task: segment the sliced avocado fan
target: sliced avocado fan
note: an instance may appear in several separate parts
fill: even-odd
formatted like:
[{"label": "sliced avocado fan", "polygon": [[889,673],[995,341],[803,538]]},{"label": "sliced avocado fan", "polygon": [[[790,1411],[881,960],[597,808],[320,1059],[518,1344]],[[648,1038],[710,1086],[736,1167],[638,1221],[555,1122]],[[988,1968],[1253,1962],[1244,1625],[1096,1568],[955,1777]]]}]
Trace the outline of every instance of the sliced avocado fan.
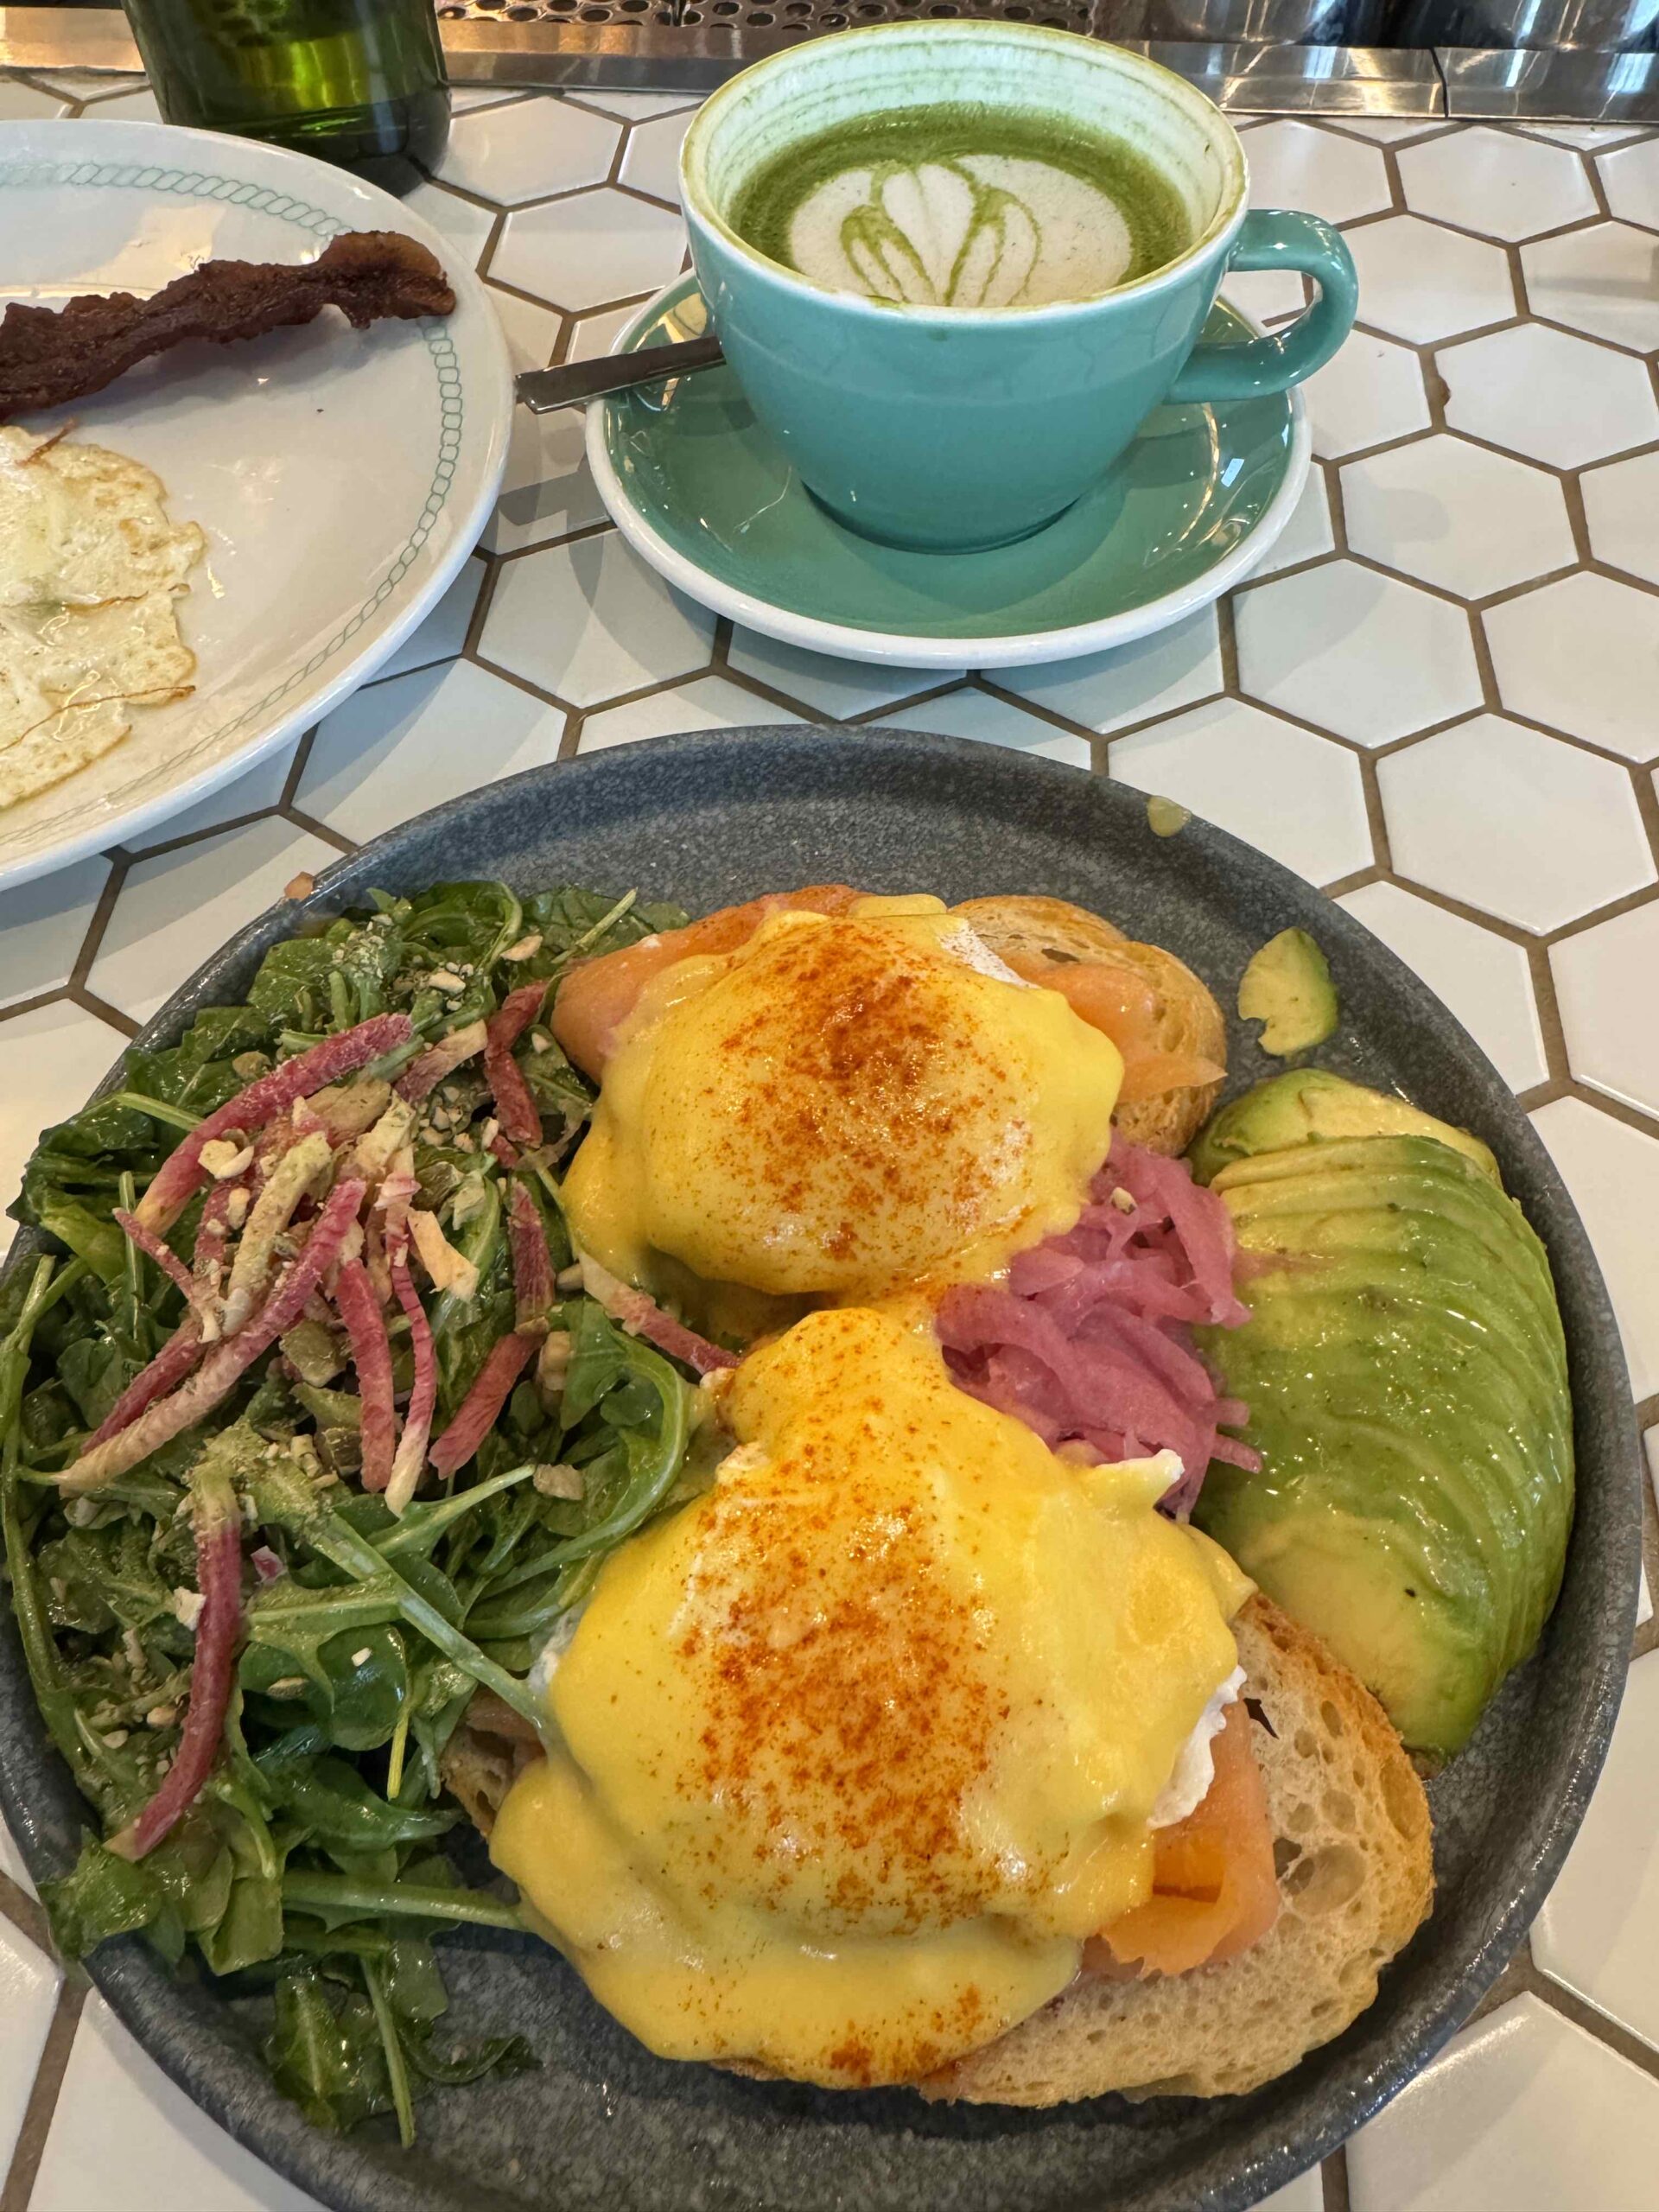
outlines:
[{"label": "sliced avocado fan", "polygon": [[1319,1069],[1300,1069],[1270,1077],[1222,1108],[1201,1132],[1189,1155],[1196,1179],[1208,1184],[1233,1160],[1301,1146],[1395,1134],[1431,1136],[1465,1155],[1495,1183],[1500,1182],[1497,1162],[1489,1147],[1471,1134],[1425,1113],[1402,1097],[1372,1090]]},{"label": "sliced avocado fan", "polygon": [[[1225,1163],[1204,1173],[1232,1216],[1241,1252],[1250,1259],[1239,1290],[1252,1319],[1239,1331],[1203,1331],[1204,1351],[1250,1412],[1246,1437],[1263,1455],[1259,1474],[1212,1464],[1194,1516],[1274,1600],[1319,1636],[1381,1699],[1409,1748],[1436,1763],[1460,1749],[1504,1676],[1533,1650],[1559,1589],[1573,1503],[1572,1418],[1562,1330],[1544,1248],[1502,1187],[1485,1147],[1395,1100],[1322,1076],[1315,1096],[1327,1135],[1309,1132],[1303,1100],[1286,1093],[1306,1074],[1266,1083],[1217,1116],[1199,1150]],[[1405,1130],[1363,1135],[1368,1100],[1412,1121]],[[1283,1128],[1280,1148],[1255,1149],[1250,1140]]]}]

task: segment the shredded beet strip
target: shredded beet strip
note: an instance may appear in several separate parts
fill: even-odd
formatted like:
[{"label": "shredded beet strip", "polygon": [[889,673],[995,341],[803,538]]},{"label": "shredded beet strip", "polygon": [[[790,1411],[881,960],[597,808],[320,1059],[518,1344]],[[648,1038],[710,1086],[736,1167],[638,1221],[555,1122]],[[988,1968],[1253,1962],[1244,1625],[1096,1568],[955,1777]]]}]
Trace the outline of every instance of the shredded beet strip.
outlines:
[{"label": "shredded beet strip", "polygon": [[487,1024],[484,1055],[486,1073],[492,1090],[502,1129],[518,1146],[540,1144],[543,1134],[540,1116],[513,1055],[513,1046],[538,1015],[546,993],[545,982],[529,983],[511,993]]},{"label": "shredded beet strip", "polygon": [[290,1058],[257,1080],[204,1119],[160,1167],[137,1209],[137,1218],[145,1228],[164,1234],[207,1176],[200,1161],[204,1145],[234,1130],[251,1135],[303,1098],[407,1041],[412,1033],[409,1018],[398,1013],[372,1018]]},{"label": "shredded beet strip", "polygon": [[222,1402],[252,1363],[302,1317],[308,1298],[335,1258],[365,1193],[362,1181],[354,1179],[337,1184],[316,1220],[302,1252],[294,1260],[264,1310],[234,1337],[213,1346],[190,1380],[169,1396],[157,1399],[120,1432],[87,1448],[59,1479],[60,1487],[75,1493],[91,1490],[130,1468],[174,1437],[193,1427]]},{"label": "shredded beet strip", "polygon": [[588,1255],[580,1257],[585,1290],[628,1332],[639,1337],[703,1375],[738,1365],[738,1357],[708,1341],[675,1319],[646,1295],[616,1277]]},{"label": "shredded beet strip", "polygon": [[473,1457],[493,1425],[527,1362],[536,1355],[536,1338],[516,1332],[500,1338],[492,1349],[456,1414],[432,1446],[429,1457],[438,1475],[448,1478]]},{"label": "shredded beet strip", "polygon": [[391,1275],[395,1292],[410,1327],[414,1363],[413,1384],[387,1490],[386,1501],[394,1512],[400,1515],[413,1496],[424,1467],[436,1392],[436,1363],[429,1325],[407,1266],[407,1231],[401,1225],[388,1236]]},{"label": "shredded beet strip", "polygon": [[484,1049],[486,1042],[486,1025],[480,1020],[460,1027],[430,1046],[413,1061],[395,1086],[398,1096],[410,1104],[419,1105],[454,1071]]},{"label": "shredded beet strip", "polygon": [[176,1389],[194,1366],[203,1349],[200,1318],[194,1312],[187,1313],[175,1334],[119,1395],[111,1411],[86,1442],[86,1454],[123,1432],[158,1400]]},{"label": "shredded beet strip", "polygon": [[360,1260],[351,1261],[339,1268],[334,1300],[346,1327],[358,1378],[360,1405],[361,1478],[365,1491],[385,1491],[391,1479],[396,1439],[392,1363],[385,1318],[367,1269]]},{"label": "shredded beet strip", "polygon": [[544,1333],[547,1313],[556,1297],[556,1287],[543,1221],[539,1209],[522,1181],[513,1180],[509,1204],[509,1233],[518,1326],[522,1330],[528,1325],[541,1324]]},{"label": "shredded beet strip", "polygon": [[129,1860],[138,1860],[160,1842],[196,1801],[212,1770],[219,1747],[232,1692],[233,1663],[242,1622],[240,1520],[234,1489],[225,1470],[211,1470],[196,1479],[194,1516],[198,1586],[204,1602],[198,1619],[187,1717],[176,1753],[157,1791],[137,1817],[110,1840],[108,1849]]},{"label": "shredded beet strip", "polygon": [[145,1256],[153,1261],[190,1302],[196,1296],[196,1285],[193,1275],[183,1262],[157,1234],[145,1227],[131,1213],[122,1208],[113,1209],[112,1218]]}]

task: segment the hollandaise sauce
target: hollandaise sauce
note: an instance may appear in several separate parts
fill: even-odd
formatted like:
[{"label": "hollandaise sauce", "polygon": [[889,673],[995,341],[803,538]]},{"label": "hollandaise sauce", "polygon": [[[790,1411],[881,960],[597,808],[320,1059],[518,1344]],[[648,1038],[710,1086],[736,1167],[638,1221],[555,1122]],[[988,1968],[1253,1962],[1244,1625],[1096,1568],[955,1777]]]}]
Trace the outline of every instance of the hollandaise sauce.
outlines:
[{"label": "hollandaise sauce", "polygon": [[1154,1512],[1169,1473],[1162,1461],[1083,1469],[1060,1461],[1026,1427],[955,1389],[929,1332],[887,1310],[817,1312],[747,1360],[730,1382],[723,1411],[736,1443],[709,1492],[609,1559],[548,1689],[549,1756],[515,1784],[495,1825],[492,1854],[608,2010],[661,2055],[754,2063],[795,2078],[843,2087],[912,2080],[992,2039],[1067,1986],[1087,1938],[1148,1895],[1151,1817],[1185,1744],[1236,1662],[1228,1618],[1242,1589],[1214,1548]]}]

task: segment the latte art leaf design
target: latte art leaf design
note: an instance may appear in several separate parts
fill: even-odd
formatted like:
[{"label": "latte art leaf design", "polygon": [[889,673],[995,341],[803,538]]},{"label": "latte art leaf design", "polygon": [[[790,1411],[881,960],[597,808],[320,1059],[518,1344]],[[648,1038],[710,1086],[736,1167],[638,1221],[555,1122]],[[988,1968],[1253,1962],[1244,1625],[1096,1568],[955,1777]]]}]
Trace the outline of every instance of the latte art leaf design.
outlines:
[{"label": "latte art leaf design", "polygon": [[1040,252],[1042,232],[1033,210],[1015,194],[979,180],[957,162],[935,159],[912,165],[889,162],[871,168],[868,196],[843,217],[840,233],[842,250],[873,296],[893,303],[972,308],[1007,306],[1019,301]]}]

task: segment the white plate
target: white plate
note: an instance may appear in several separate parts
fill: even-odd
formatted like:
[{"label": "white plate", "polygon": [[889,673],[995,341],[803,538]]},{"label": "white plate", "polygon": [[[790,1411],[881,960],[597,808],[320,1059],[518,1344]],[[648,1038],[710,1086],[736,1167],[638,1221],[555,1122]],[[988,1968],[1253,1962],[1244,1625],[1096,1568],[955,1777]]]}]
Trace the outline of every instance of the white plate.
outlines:
[{"label": "white plate", "polygon": [[181,627],[199,663],[193,696],[134,718],[133,734],[99,762],[0,814],[0,886],[18,883],[146,830],[231,779],[327,712],[378,666],[433,607],[472,549],[492,508],[504,470],[513,400],[505,347],[482,287],[448,241],[385,193],[316,161],[244,139],[155,124],[82,120],[0,124],[0,297],[56,304],[78,293],[124,289],[147,296],[207,257],[303,263],[345,229],[398,230],[429,246],[443,265],[458,302],[449,317],[352,329],[337,312],[243,345],[181,346],[67,409],[17,418],[33,430],[73,419],[77,435],[142,461],[163,480],[170,517],[202,525],[209,549],[180,608]]}]

